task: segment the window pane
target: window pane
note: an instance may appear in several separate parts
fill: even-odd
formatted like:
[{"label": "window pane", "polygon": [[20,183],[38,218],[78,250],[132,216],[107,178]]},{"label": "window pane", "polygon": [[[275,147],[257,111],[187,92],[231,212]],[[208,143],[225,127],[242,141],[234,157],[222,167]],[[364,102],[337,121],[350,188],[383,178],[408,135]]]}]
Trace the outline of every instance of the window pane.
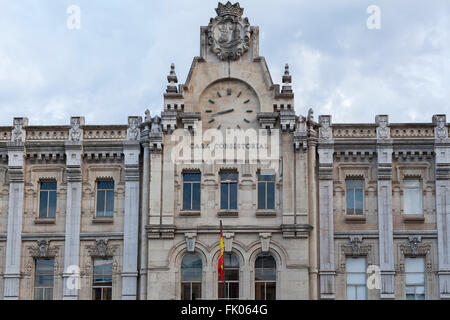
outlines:
[{"label": "window pane", "polygon": [[181,300],[190,300],[190,283],[182,283],[181,286]]},{"label": "window pane", "polygon": [[239,270],[237,269],[233,269],[229,270],[225,269],[224,272],[224,280],[227,281],[239,280]]},{"label": "window pane", "polygon": [[201,198],[201,190],[200,183],[194,183],[193,186],[193,197],[192,210],[200,210]]},{"label": "window pane", "polygon": [[230,191],[230,209],[237,209],[237,183],[233,183],[229,185]]},{"label": "window pane", "polygon": [[201,181],[201,174],[199,173],[185,173],[183,176],[183,180],[186,182],[197,182]]},{"label": "window pane", "polygon": [[256,282],[255,285],[255,299],[258,300],[264,300],[265,295],[264,288],[265,290],[264,282]]},{"label": "window pane", "polygon": [[405,271],[406,273],[415,272],[423,273],[425,270],[425,265],[424,258],[405,258]]},{"label": "window pane", "polygon": [[266,201],[265,186],[266,183],[262,182],[264,183],[259,182],[258,185],[258,209],[266,209],[266,204],[265,206]]},{"label": "window pane", "polygon": [[238,299],[239,297],[239,283],[228,283],[229,293],[229,298],[232,299]]},{"label": "window pane", "polygon": [[366,273],[366,259],[364,258],[347,258],[346,263],[346,268],[347,272],[353,272]]},{"label": "window pane", "polygon": [[272,282],[268,282],[270,283],[266,283],[266,300],[275,300],[276,298],[276,283]]},{"label": "window pane", "polygon": [[97,193],[97,216],[104,216],[105,206],[105,191],[99,190]]},{"label": "window pane", "polygon": [[407,214],[422,214],[422,195],[421,190],[415,189],[405,189],[404,192],[404,213]]},{"label": "window pane", "polygon": [[357,296],[356,295],[356,287],[352,286],[347,286],[347,300],[356,300]]},{"label": "window pane", "polygon": [[226,183],[222,183],[221,186],[221,209],[229,209],[228,200],[228,184]]},{"label": "window pane", "polygon": [[55,218],[56,216],[56,201],[57,203],[56,195],[56,191],[50,191],[49,194],[49,200],[48,217],[51,218]]},{"label": "window pane", "polygon": [[186,254],[183,258],[181,265],[181,273],[182,281],[185,282],[201,282],[202,280],[202,262],[200,257],[196,254]]},{"label": "window pane", "polygon": [[56,190],[57,183],[55,182],[41,182],[41,190],[52,191],[52,190]]},{"label": "window pane", "polygon": [[356,188],[363,189],[364,187],[364,180],[360,179],[356,179],[352,180],[353,179],[348,179],[347,181],[346,179],[346,184],[347,188]]},{"label": "window pane", "polygon": [[39,213],[39,217],[42,218],[46,218],[47,216],[48,197],[48,192],[46,191],[41,191],[40,194],[40,198]]},{"label": "window pane", "polygon": [[347,214],[354,214],[354,210],[355,206],[354,201],[354,189],[347,189]]},{"label": "window pane", "polygon": [[221,181],[237,181],[238,179],[238,173],[232,172],[228,173],[221,173],[220,175]]},{"label": "window pane", "polygon": [[357,300],[365,300],[367,299],[366,294],[366,287],[364,286],[359,286],[356,288]]},{"label": "window pane", "polygon": [[186,210],[191,210],[192,206],[191,205],[191,183],[184,183],[183,186],[183,209]]},{"label": "window pane", "polygon": [[100,189],[114,189],[114,181],[98,181],[97,188]]},{"label": "window pane", "polygon": [[192,300],[196,300],[201,298],[202,297],[201,292],[201,283],[192,283]]},{"label": "window pane", "polygon": [[273,182],[268,182],[267,185],[267,209],[275,209],[275,183]]},{"label": "window pane", "polygon": [[261,181],[275,181],[275,175],[264,175],[258,174],[258,180]]},{"label": "window pane", "polygon": [[355,213],[358,214],[362,214],[363,212],[363,190],[361,189],[355,189]]},{"label": "window pane", "polygon": [[414,179],[405,179],[403,182],[404,187],[413,188],[420,188],[420,180]]},{"label": "window pane", "polygon": [[112,217],[114,212],[114,191],[112,190],[108,190],[106,193],[106,210],[105,215],[109,217]]},{"label": "window pane", "polygon": [[228,267],[239,268],[239,260],[237,256],[233,253],[225,253],[224,258],[224,267]]}]

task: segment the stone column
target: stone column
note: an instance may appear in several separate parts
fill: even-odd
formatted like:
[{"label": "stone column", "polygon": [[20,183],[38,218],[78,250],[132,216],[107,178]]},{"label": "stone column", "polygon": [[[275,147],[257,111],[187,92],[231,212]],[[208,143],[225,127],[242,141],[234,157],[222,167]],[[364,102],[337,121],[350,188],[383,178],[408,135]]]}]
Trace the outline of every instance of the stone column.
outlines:
[{"label": "stone column", "polygon": [[4,277],[4,300],[19,300],[20,274],[21,246],[22,220],[24,196],[24,154],[25,150],[24,145],[26,132],[24,128],[28,123],[28,118],[14,118],[14,128],[12,132],[12,141],[7,143],[8,153],[8,175],[10,184],[7,234],[5,270]]},{"label": "stone column", "polygon": [[73,278],[78,276],[76,271],[79,266],[80,231],[81,217],[82,181],[82,171],[81,171],[83,147],[82,146],[84,117],[71,117],[71,127],[69,135],[69,141],[65,143],[66,159],[67,191],[66,209],[65,248],[64,254],[63,291],[63,300],[77,300],[79,288]]},{"label": "stone column", "polygon": [[394,268],[393,237],[392,197],[392,152],[393,154],[392,142],[390,134],[389,119],[387,115],[379,115],[376,117],[377,129],[377,168],[378,190],[378,217],[379,239],[379,252],[381,276],[381,284],[380,299],[395,299],[394,282],[394,277],[395,273]]},{"label": "stone column", "polygon": [[335,299],[335,278],[334,249],[334,233],[333,200],[333,162],[334,146],[332,137],[331,116],[319,116],[320,129],[319,127],[319,142],[318,146],[319,164],[319,222],[320,228],[319,232],[320,242],[319,248],[320,256],[320,299]]},{"label": "stone column", "polygon": [[141,236],[140,259],[140,284],[139,282],[140,289],[139,300],[147,300],[147,259],[148,254],[147,235],[146,227],[148,223],[149,209],[149,188],[150,180],[149,182],[150,172],[150,154],[148,141],[147,143],[143,143],[144,152],[143,163],[142,191],[141,208],[142,206],[141,221],[141,230],[140,228]]},{"label": "stone column", "polygon": [[438,269],[440,296],[441,299],[450,299],[450,140],[448,136],[448,129],[446,121],[446,115],[433,115],[433,122],[436,126],[435,131],[435,160],[436,192],[436,209],[438,237]]},{"label": "stone column", "polygon": [[139,126],[142,121],[142,117],[128,117],[128,124],[127,141],[124,142],[123,151],[124,149],[125,181],[124,225],[124,231],[122,279],[122,300],[137,300],[138,258],[139,226],[139,204],[140,186],[139,167],[140,145],[139,141],[140,135],[140,131]]}]

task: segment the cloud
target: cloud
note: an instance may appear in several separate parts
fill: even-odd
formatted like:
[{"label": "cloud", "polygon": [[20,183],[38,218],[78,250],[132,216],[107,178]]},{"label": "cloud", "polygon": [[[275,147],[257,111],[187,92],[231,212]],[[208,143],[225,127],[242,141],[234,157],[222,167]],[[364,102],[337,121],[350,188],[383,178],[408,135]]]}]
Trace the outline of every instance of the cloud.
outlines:
[{"label": "cloud", "polygon": [[[153,114],[161,112],[170,64],[174,61],[179,82],[185,82],[193,57],[199,54],[200,26],[206,25],[214,14],[217,1],[191,0],[158,1],[136,0],[126,3],[118,0],[104,1],[72,0],[23,0],[3,2],[0,17],[0,125],[11,125],[14,116],[28,116],[32,125],[68,124],[70,116],[85,116],[88,124],[125,124],[128,115],[142,115],[148,107]],[[304,115],[309,107],[314,107],[316,115],[331,114],[335,122],[374,122],[376,114],[389,114],[392,122],[430,122],[433,114],[450,112],[450,42],[449,3],[445,0],[435,0],[432,4],[416,0],[354,1],[350,0],[296,1],[280,0],[275,7],[271,0],[242,0],[241,4],[252,25],[260,25],[260,54],[265,56],[275,82],[280,83],[285,63],[290,63],[297,112]],[[366,29],[366,7],[376,3],[381,9],[381,30]],[[81,30],[68,30],[66,26],[67,7],[73,4],[81,7]]]}]

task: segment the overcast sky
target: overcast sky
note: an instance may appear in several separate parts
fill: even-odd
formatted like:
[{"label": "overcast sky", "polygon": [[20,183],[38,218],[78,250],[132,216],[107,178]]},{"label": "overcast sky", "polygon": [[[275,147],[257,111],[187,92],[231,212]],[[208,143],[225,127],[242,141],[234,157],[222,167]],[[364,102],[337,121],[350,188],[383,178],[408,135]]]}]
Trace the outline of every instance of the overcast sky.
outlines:
[{"label": "overcast sky", "polygon": [[[208,25],[210,17],[214,17],[218,1],[204,0],[0,0],[0,125],[12,125],[13,117],[27,116],[31,125],[69,124],[70,116],[85,116],[87,124],[125,124],[129,115],[143,115],[147,107],[154,114],[161,112],[170,64],[175,63],[179,82],[184,83],[194,56],[199,55],[200,26]],[[446,114],[450,118],[450,0],[384,0],[241,0],[240,4],[251,24],[260,26],[260,54],[266,58],[274,82],[280,84],[285,62],[290,64],[295,94],[296,113],[305,115],[311,106],[316,116],[331,113],[334,122],[374,122],[376,114],[390,114],[390,122],[430,122],[433,114]],[[377,5],[381,10],[381,29],[368,29],[366,22],[370,15],[366,11],[369,5]],[[77,5],[81,10],[81,29],[71,29],[67,27],[69,5]]]}]

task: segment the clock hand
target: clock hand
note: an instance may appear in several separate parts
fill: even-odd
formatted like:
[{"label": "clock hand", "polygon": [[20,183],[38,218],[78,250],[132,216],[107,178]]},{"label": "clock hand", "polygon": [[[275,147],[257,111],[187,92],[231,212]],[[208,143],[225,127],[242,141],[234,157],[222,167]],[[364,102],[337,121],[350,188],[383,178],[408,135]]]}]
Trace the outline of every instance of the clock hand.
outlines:
[{"label": "clock hand", "polygon": [[219,115],[221,115],[233,112],[234,110],[235,109],[230,109],[228,110],[222,111],[212,114],[213,117]]}]

